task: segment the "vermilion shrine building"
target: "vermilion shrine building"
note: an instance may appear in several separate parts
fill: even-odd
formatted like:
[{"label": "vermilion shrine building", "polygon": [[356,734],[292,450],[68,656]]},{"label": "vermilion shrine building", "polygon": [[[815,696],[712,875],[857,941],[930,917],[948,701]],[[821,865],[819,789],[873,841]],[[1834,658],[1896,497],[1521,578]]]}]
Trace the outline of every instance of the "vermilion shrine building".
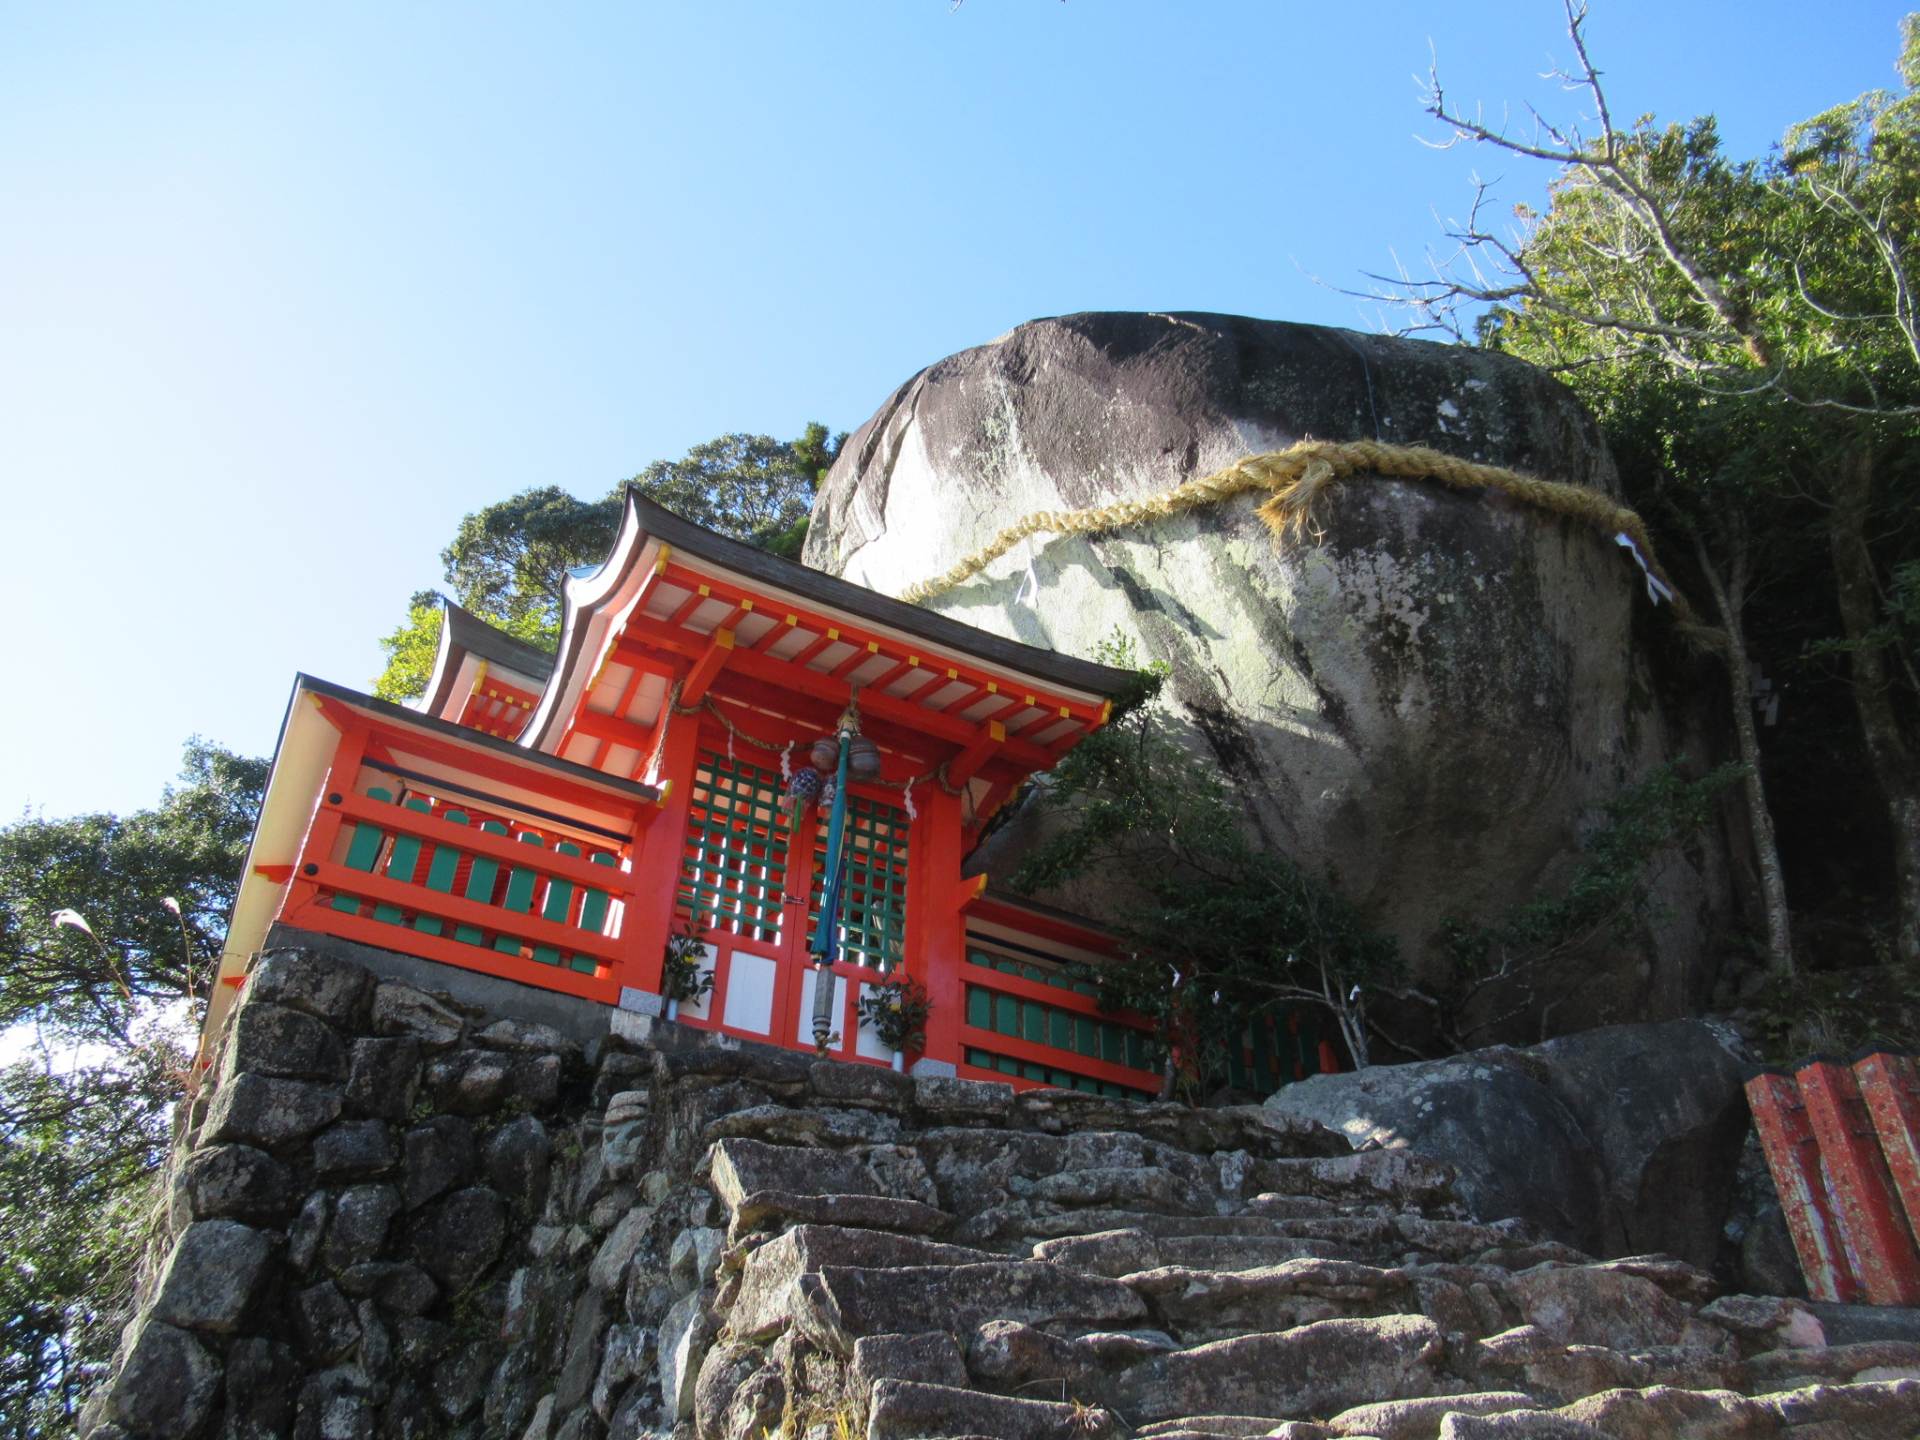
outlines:
[{"label": "vermilion shrine building", "polygon": [[[856,697],[862,733],[879,748],[879,775],[848,786],[832,1024],[839,1058],[889,1064],[893,1055],[858,1019],[862,990],[901,972],[924,983],[932,1006],[916,1070],[1131,1095],[1156,1091],[1139,1020],[1099,1012],[1083,969],[1113,952],[1094,926],[994,892],[963,868],[987,821],[1034,773],[1047,770],[1106,719],[1128,673],[1013,642],[769,554],[682,520],[634,493],[606,564],[567,586],[557,655],[546,655],[449,606],[432,679],[415,709],[302,676],[297,679],[248,859],[205,1032],[214,1036],[259,951],[319,933],[657,1017],[668,937],[691,930],[715,979],[710,994],[679,1007],[678,1023],[788,1047],[813,1049],[816,972],[807,949],[821,906],[828,809],[786,805],[787,777]],[[1327,1067],[1331,1057],[1297,1024],[1250,1034],[1243,1082],[1260,1089]]]}]

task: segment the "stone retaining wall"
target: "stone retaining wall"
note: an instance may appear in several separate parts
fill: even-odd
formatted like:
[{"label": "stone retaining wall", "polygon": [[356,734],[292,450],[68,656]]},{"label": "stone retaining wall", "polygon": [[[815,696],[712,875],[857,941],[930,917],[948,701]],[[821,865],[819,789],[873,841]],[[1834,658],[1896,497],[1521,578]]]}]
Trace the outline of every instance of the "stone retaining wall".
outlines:
[{"label": "stone retaining wall", "polygon": [[799,1053],[715,1044],[671,1026],[578,1044],[556,1028],[486,1013],[331,957],[285,950],[262,960],[230,1022],[217,1083],[187,1117],[172,1169],[172,1229],[113,1378],[89,1407],[81,1432],[94,1437],[296,1437],[300,1440],[495,1436],[529,1440],[995,1437],[1445,1437],[1841,1436],[1903,1440],[1920,1430],[1920,1346],[1896,1341],[1826,1346],[1817,1318],[1789,1299],[1719,1295],[1711,1276],[1663,1256],[1598,1262],[1510,1223],[1472,1222],[1453,1201],[1448,1170],[1402,1151],[1350,1151],[1332,1131],[1250,1108],[1196,1111],[817,1062]]}]

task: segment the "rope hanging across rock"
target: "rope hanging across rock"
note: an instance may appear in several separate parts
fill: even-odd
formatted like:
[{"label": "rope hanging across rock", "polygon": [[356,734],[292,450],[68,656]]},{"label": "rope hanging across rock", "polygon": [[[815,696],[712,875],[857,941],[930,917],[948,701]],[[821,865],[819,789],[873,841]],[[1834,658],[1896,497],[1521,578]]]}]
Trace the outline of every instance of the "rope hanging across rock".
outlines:
[{"label": "rope hanging across rock", "polygon": [[1508,469],[1466,461],[1425,446],[1362,441],[1326,442],[1306,440],[1282,450],[1252,456],[1163,493],[1080,510],[1035,512],[1000,531],[990,542],[938,576],[910,585],[900,597],[917,604],[965,582],[1027,537],[1044,531],[1064,536],[1101,533],[1219,503],[1247,492],[1269,493],[1257,512],[1279,543],[1297,542],[1304,534],[1318,533],[1317,515],[1341,480],[1367,477],[1434,482],[1459,492],[1494,491],[1530,507],[1585,522],[1629,550],[1645,571],[1652,599],[1669,599],[1679,622],[1693,624],[1693,613],[1660,565],[1641,516],[1591,487],[1545,480]]}]

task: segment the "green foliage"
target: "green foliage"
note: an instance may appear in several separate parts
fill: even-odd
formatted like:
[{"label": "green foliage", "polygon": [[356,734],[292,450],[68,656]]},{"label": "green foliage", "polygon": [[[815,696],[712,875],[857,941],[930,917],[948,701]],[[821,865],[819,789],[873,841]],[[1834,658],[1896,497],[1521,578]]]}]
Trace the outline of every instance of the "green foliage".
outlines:
[{"label": "green foliage", "polygon": [[864,990],[859,997],[857,1008],[860,1019],[872,1028],[882,1044],[897,1052],[924,1044],[926,1023],[931,1013],[931,1001],[923,984],[911,976],[898,975]]},{"label": "green foliage", "polygon": [[[1602,823],[1584,839],[1580,862],[1559,892],[1534,897],[1489,924],[1456,917],[1444,922],[1436,942],[1452,964],[1453,985],[1439,997],[1438,1016],[1444,1034],[1457,1049],[1471,1048],[1478,1037],[1517,1013],[1538,1012],[1571,994],[1586,977],[1562,975],[1554,966],[1603,934],[1624,935],[1633,921],[1644,916],[1649,878],[1663,856],[1707,826],[1719,796],[1742,777],[1740,765],[1722,765],[1695,779],[1685,778],[1681,761],[1662,766],[1607,805]],[[1491,999],[1494,1010],[1477,1007],[1484,996]]]},{"label": "green foliage", "polygon": [[688,928],[669,936],[666,943],[662,974],[662,993],[664,998],[684,1003],[695,1001],[710,993],[715,981],[715,971],[701,967],[705,946]]},{"label": "green foliage", "polygon": [[1743,1007],[1743,1031],[1754,1041],[1763,1061],[1785,1065],[1819,1053],[1850,1056],[1874,1044],[1905,1053],[1920,1051],[1920,967],[1895,962],[1826,972],[1770,977]]},{"label": "green foliage", "polygon": [[[31,1060],[0,1069],[0,1231],[7,1239],[0,1265],[0,1432],[32,1436],[64,1430],[114,1347],[152,1199],[148,1187],[168,1140],[168,1111],[183,1093],[189,1035],[216,963],[266,777],[266,765],[196,739],[187,744],[182,775],[154,808],[123,816],[95,814],[51,820],[31,815],[0,829],[0,1029],[11,1046],[32,1043]],[[92,932],[52,922],[56,911],[78,911]]]},{"label": "green foliage", "polygon": [[[1355,1063],[1366,1064],[1365,992],[1395,980],[1399,961],[1392,941],[1369,931],[1330,877],[1318,877],[1250,839],[1244,809],[1216,767],[1191,754],[1154,696],[1162,676],[1143,670],[1131,708],[1077,746],[1038,789],[1037,803],[1056,816],[1051,835],[1027,855],[1013,882],[1019,890],[1046,890],[1092,874],[1121,899],[1107,918],[1127,944],[1129,955],[1096,975],[1105,1006],[1139,1012],[1156,1021],[1160,1056],[1177,1042],[1193,1063],[1191,1079],[1209,1074],[1252,1016],[1286,1000],[1324,1006],[1337,1018]],[[1125,647],[1108,647],[1103,663],[1131,665]]]},{"label": "green foliage", "polygon": [[[811,422],[797,440],[783,442],[764,435],[730,434],[696,446],[679,460],[657,461],[598,500],[582,500],[556,485],[533,488],[464,516],[452,543],[442,552],[445,584],[456,602],[497,627],[542,649],[552,649],[559,629],[565,583],[572,571],[602,563],[612,547],[630,485],[684,518],[789,558],[798,558],[804,544],[814,491],[845,438]],[[440,595],[433,590],[412,595],[406,621],[380,641],[388,661],[374,684],[374,694],[397,702],[423,694],[432,672],[441,624]]]},{"label": "green foliage", "polygon": [[154,1182],[167,1145],[169,1104],[176,1091],[171,1072],[185,1054],[148,1046],[115,1063],[64,1070],[20,1062],[0,1069],[0,1225],[7,1238],[0,1264],[0,1431],[21,1437],[67,1433],[77,1419],[79,1407],[104,1373],[129,1310],[133,1277],[157,1194]]},{"label": "green foliage", "polygon": [[[146,1003],[205,991],[220,948],[266,778],[267,762],[243,757],[197,738],[187,743],[180,782],[165,789],[159,806],[124,816],[99,813],[52,820],[30,816],[0,829],[0,1027],[33,1020],[77,1040],[123,1044]],[[53,913],[70,907],[83,913],[98,941],[52,922]],[[170,897],[181,907],[178,920],[163,902]]]}]

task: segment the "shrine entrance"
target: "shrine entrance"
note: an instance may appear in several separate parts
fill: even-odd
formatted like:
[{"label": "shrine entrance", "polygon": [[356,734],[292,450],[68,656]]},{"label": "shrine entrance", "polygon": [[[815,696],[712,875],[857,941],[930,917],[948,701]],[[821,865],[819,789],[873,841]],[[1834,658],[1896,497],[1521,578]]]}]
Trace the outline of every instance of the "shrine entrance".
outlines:
[{"label": "shrine entrance", "polygon": [[[711,992],[679,1006],[678,1019],[693,1025],[791,1046],[811,1046],[817,972],[808,946],[821,916],[828,833],[825,809],[791,807],[777,756],[730,754],[705,733],[696,756],[676,899],[676,925],[706,946],[702,967],[714,976]],[[834,1055],[889,1060],[891,1053],[858,1024],[857,1004],[861,991],[901,969],[906,959],[906,905],[911,816],[893,800],[899,792],[855,784],[848,795],[843,887],[836,928]]]}]

